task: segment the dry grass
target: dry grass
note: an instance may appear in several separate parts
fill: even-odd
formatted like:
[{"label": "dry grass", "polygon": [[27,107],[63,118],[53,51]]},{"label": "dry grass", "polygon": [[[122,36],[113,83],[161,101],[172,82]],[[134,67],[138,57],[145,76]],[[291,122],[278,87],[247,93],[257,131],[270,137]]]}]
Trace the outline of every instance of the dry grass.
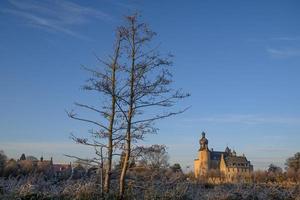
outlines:
[{"label": "dry grass", "polygon": [[[282,184],[271,182],[267,183],[245,184],[247,183],[225,184],[217,185],[201,183],[188,179],[181,173],[173,173],[168,170],[152,172],[141,170],[129,173],[126,194],[126,198],[132,200],[158,200],[156,199],[169,200],[176,199],[189,200],[197,199],[204,200],[238,200],[242,199],[249,200],[300,200],[300,186],[296,183],[282,183]],[[65,180],[63,181],[47,180],[41,175],[34,175],[34,176],[5,179],[0,177],[0,199],[77,199],[100,199],[100,188],[94,179]],[[105,199],[116,199],[116,192],[118,187],[117,180],[114,180],[112,193]]]}]

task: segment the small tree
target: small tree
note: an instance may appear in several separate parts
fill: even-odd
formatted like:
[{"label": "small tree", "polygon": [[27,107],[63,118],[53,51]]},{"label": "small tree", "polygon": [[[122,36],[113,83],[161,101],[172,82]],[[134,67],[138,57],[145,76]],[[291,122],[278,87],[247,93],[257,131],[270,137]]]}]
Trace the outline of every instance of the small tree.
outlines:
[{"label": "small tree", "polygon": [[180,164],[178,163],[176,163],[169,168],[171,168],[173,172],[182,172],[182,169]]},{"label": "small tree", "polygon": [[20,160],[18,163],[20,171],[21,174],[23,175],[27,175],[33,172],[34,170],[33,162],[29,160]]},{"label": "small tree", "polygon": [[18,175],[18,167],[17,162],[13,159],[11,159],[7,161],[4,168],[3,174],[5,177],[14,176]]},{"label": "small tree", "polygon": [[282,168],[273,164],[270,164],[268,169],[267,171],[268,181],[275,182],[282,182],[284,180],[284,176]]},{"label": "small tree", "polygon": [[23,152],[20,158],[20,160],[26,160],[26,157],[24,153]]},{"label": "small tree", "polygon": [[297,152],[294,156],[287,159],[285,164],[288,170],[289,169],[293,169],[296,173],[299,169],[300,171],[300,152]]},{"label": "small tree", "polygon": [[272,173],[270,172],[275,173],[281,173],[282,172],[282,168],[279,167],[273,164],[270,164],[268,170],[269,173]]},{"label": "small tree", "polygon": [[7,157],[4,152],[4,151],[1,150],[0,153],[0,177],[3,173],[4,167],[5,167],[5,163],[7,159]]},{"label": "small tree", "polygon": [[164,145],[160,145],[156,144],[146,148],[143,148],[140,154],[140,164],[141,164],[152,169],[159,169],[168,167],[168,161],[169,157],[167,152],[166,150],[166,146]]}]

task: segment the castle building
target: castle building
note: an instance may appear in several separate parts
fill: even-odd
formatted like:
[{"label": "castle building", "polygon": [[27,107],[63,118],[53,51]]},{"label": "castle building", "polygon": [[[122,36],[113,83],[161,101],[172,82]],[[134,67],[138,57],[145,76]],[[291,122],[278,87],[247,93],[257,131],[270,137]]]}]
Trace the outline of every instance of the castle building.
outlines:
[{"label": "castle building", "polygon": [[210,170],[216,170],[220,172],[225,179],[229,181],[233,180],[237,177],[249,175],[253,170],[253,165],[247,159],[244,155],[238,156],[234,150],[233,151],[228,147],[226,147],[225,151],[216,151],[208,148],[208,141],[206,137],[204,132],[202,132],[202,137],[199,142],[200,144],[200,148],[198,151],[198,158],[194,160],[194,173],[196,178],[208,175]]}]

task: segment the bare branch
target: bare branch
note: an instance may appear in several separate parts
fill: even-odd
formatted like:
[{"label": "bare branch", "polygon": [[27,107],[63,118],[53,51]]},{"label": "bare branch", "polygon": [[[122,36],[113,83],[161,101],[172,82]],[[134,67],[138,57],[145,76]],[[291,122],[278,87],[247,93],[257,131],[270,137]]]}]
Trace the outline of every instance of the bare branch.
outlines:
[{"label": "bare branch", "polygon": [[63,155],[70,158],[75,158],[75,159],[83,161],[89,163],[94,163],[99,164],[101,163],[95,160],[97,159],[83,159],[79,157],[66,154]]},{"label": "bare branch", "polygon": [[79,107],[81,107],[86,108],[99,113],[103,115],[105,117],[109,117],[110,116],[107,112],[99,110],[91,106],[85,105],[87,104],[82,104],[75,102],[74,104]]},{"label": "bare branch", "polygon": [[187,109],[188,111],[188,108],[184,108],[186,109],[176,112],[171,112],[166,114],[160,115],[158,115],[152,118],[141,120],[139,120],[131,123],[134,124],[146,122],[152,122],[156,120],[165,118],[175,115],[180,114],[186,111]]},{"label": "bare branch", "polygon": [[104,129],[108,130],[109,129],[105,126],[99,123],[92,120],[82,118],[76,117],[76,114],[71,111],[71,112],[66,111],[67,115],[71,118],[77,120],[87,122],[98,126]]}]

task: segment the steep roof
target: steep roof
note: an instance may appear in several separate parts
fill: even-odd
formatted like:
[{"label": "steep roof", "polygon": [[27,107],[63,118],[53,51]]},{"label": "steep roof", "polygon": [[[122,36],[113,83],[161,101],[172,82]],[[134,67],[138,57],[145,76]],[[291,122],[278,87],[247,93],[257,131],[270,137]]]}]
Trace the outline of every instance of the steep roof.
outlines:
[{"label": "steep roof", "polygon": [[242,167],[246,167],[249,163],[247,159],[245,158],[247,157],[241,156],[227,156],[223,159],[225,159],[225,162],[227,166]]},{"label": "steep roof", "polygon": [[211,151],[210,155],[210,159],[213,160],[215,160],[220,161],[222,153],[223,155],[227,154],[225,152],[217,151]]}]

